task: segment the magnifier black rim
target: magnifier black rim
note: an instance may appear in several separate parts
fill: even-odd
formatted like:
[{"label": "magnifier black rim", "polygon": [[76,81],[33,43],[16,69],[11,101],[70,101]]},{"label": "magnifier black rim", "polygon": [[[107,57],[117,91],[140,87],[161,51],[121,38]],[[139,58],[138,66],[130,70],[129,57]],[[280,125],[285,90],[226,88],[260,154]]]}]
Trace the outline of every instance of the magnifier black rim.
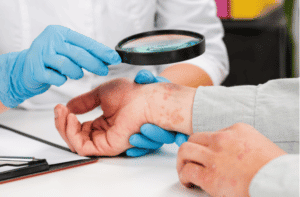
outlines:
[{"label": "magnifier black rim", "polygon": [[[115,48],[119,54],[121,58],[123,63],[126,63],[134,65],[156,65],[173,63],[182,61],[194,58],[199,56],[205,52],[205,37],[199,33],[183,30],[168,29],[170,30],[161,30],[145,32],[133,35],[124,39],[119,42]],[[200,40],[200,42],[196,44],[189,47],[184,48],[170,51],[147,53],[131,52],[121,49],[120,47],[127,42],[131,40],[136,39],[157,35],[163,35],[166,34],[184,35],[194,37]]]}]

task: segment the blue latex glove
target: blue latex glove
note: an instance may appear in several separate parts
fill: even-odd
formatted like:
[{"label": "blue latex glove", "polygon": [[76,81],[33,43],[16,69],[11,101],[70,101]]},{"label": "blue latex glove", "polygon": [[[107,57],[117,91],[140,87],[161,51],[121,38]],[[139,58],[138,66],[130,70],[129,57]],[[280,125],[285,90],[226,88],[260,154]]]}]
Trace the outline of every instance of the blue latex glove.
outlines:
[{"label": "blue latex glove", "polygon": [[83,35],[61,26],[48,26],[33,42],[30,48],[24,51],[5,54],[0,56],[0,101],[6,106],[11,108],[16,106],[25,100],[38,94],[45,92],[52,85],[60,86],[65,83],[68,77],[72,79],[79,79],[83,77],[83,73],[82,68],[98,75],[107,75],[108,71],[107,65],[120,63],[121,59],[117,52],[104,45],[99,43],[94,40]]},{"label": "blue latex glove", "polygon": [[[127,150],[126,153],[128,156],[135,157],[142,156],[147,154],[153,152],[159,148],[165,143],[170,144],[174,142],[179,146],[183,143],[187,141],[188,137],[187,135],[170,131],[165,130],[155,125],[151,124],[144,124],[140,129],[141,133],[132,135],[129,140],[130,144],[136,147]],[[142,70],[138,72],[135,78],[135,82],[141,84],[145,84],[161,82],[171,82],[163,77],[155,77],[150,71]]]}]

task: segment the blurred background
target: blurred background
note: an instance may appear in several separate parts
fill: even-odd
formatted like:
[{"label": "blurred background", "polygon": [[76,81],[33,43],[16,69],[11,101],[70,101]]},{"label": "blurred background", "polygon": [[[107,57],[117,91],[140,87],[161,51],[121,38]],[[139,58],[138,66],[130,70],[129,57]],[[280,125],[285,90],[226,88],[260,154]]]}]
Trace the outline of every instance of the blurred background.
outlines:
[{"label": "blurred background", "polygon": [[230,74],[222,85],[226,86],[241,85],[255,85],[266,82],[272,79],[282,78],[299,77],[299,0],[252,0],[248,1],[242,0],[216,0],[217,8],[217,14],[222,20],[225,31],[224,41],[227,46],[230,63]]}]

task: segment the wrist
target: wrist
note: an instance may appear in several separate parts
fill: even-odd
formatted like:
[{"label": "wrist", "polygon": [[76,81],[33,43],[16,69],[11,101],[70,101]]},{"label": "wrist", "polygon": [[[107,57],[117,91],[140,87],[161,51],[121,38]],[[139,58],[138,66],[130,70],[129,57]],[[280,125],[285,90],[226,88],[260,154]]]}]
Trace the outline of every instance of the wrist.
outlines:
[{"label": "wrist", "polygon": [[148,122],[156,125],[164,129],[169,130],[175,131],[189,135],[193,133],[192,124],[192,117],[194,97],[196,92],[196,88],[192,88],[175,84],[169,83],[160,83],[156,84],[149,84],[150,89],[147,90],[148,94],[147,101],[148,106],[148,110],[146,110],[146,117]]}]

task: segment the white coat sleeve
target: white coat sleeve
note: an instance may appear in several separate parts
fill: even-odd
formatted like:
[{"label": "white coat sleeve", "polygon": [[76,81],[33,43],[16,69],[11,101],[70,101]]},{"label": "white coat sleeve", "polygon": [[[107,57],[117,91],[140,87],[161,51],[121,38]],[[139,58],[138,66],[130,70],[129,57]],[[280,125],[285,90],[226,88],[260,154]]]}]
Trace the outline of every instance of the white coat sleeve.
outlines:
[{"label": "white coat sleeve", "polygon": [[282,79],[272,80],[264,84],[256,86],[245,86],[225,87],[221,86],[199,87],[194,98],[193,113],[193,132],[214,131],[219,130],[230,126],[236,123],[242,122],[252,126],[280,147],[287,152],[292,154],[299,153],[299,78],[293,79]]},{"label": "white coat sleeve", "polygon": [[[182,29],[197,32],[205,36],[206,42],[206,50],[204,54],[198,57],[185,61],[185,62],[193,64],[203,69],[210,77],[215,85],[219,85],[225,79],[229,72],[229,65],[227,51],[224,43],[222,39],[224,35],[223,25],[217,15],[216,5],[214,0],[158,0],[157,7],[157,14],[156,27],[159,29]],[[160,67],[163,69],[166,67]]]},{"label": "white coat sleeve", "polygon": [[291,197],[299,197],[299,155],[283,155],[271,161],[260,169],[256,175],[255,175],[250,184],[249,191],[251,197],[284,197],[282,196]]}]

